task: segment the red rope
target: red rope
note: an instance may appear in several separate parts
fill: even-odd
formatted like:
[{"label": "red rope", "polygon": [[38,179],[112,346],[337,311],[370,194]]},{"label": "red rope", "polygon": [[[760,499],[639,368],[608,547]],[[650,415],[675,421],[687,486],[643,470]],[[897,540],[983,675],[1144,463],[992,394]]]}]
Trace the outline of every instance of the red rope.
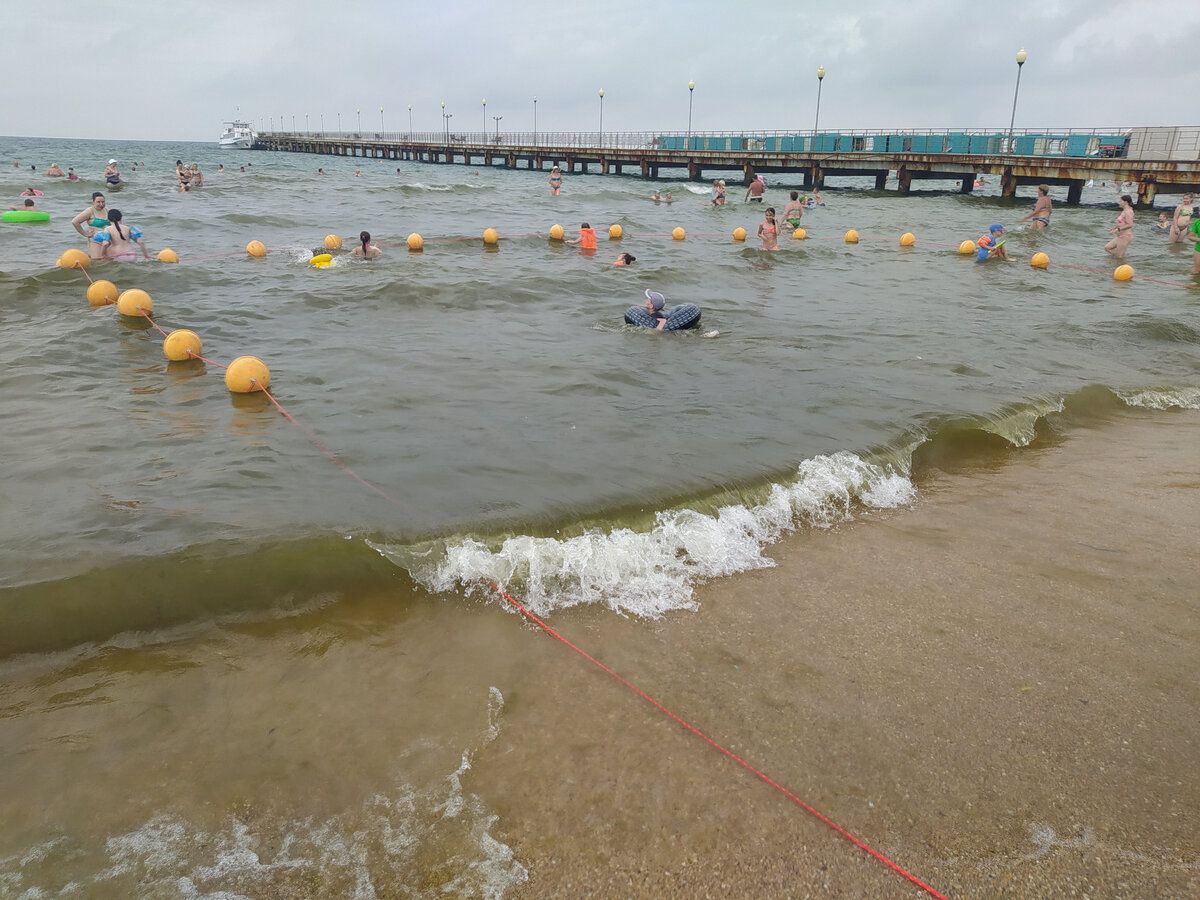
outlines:
[{"label": "red rope", "polygon": [[521,604],[495,582],[491,582],[493,588],[523,615],[547,633],[611,676],[686,729],[700,738],[769,785],[775,788],[812,815],[857,846],[932,896],[944,900],[948,898],[820,812],[791,792],[683,719],[614,671],[562,636]]}]

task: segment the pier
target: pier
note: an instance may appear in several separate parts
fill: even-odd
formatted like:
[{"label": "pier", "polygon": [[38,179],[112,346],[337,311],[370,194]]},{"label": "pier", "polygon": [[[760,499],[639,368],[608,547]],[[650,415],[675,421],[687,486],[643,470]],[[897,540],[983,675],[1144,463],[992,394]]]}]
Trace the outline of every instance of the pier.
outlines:
[{"label": "pier", "polygon": [[661,134],[648,132],[495,133],[449,133],[270,132],[256,134],[253,149],[372,159],[405,160],[431,164],[523,168],[542,172],[557,164],[566,173],[630,174],[653,180],[665,173],[685,173],[690,180],[703,180],[706,173],[738,172],[745,184],[761,173],[785,173],[800,177],[805,188],[821,188],[829,177],[871,178],[879,191],[892,187],[900,194],[908,194],[916,181],[937,180],[958,182],[961,193],[971,193],[980,176],[993,176],[1005,198],[1014,196],[1019,185],[1051,184],[1067,187],[1067,203],[1079,203],[1087,181],[1135,182],[1139,207],[1151,206],[1160,189],[1175,193],[1200,189],[1200,127],[1183,127],[1093,130],[1050,129],[1007,133],[999,131],[868,131],[806,134],[787,132]]}]

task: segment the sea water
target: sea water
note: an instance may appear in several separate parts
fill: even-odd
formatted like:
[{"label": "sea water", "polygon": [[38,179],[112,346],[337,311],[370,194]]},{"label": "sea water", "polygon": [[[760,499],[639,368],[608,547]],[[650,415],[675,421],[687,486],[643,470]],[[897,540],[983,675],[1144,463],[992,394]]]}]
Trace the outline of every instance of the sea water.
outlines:
[{"label": "sea water", "polygon": [[[1011,228],[1007,263],[958,255],[957,244],[1024,215],[1033,199],[1001,200],[991,186],[963,196],[947,182],[907,198],[834,179],[802,221],[808,236],[767,253],[754,237],[763,208],[738,201],[713,210],[705,184],[568,172],[561,197],[550,197],[544,171],[216,149],[214,145],[5,139],[0,185],[9,206],[31,185],[52,222],[0,228],[1,414],[0,647],[17,687],[4,697],[9,749],[0,768],[0,890],[127,892],[137,883],[195,897],[282,884],[367,897],[388,885],[500,895],[526,874],[495,832],[497,813],[462,786],[471,761],[504,725],[504,675],[520,671],[530,635],[505,614],[493,582],[549,618],[573,608],[650,623],[695,609],[695,584],[770,565],[770,545],[791,531],[832,526],[864,509],[902,507],[917,498],[920,469],[988,445],[1029,445],[1057,412],[1200,405],[1200,315],[1187,246],[1169,250],[1144,219],[1129,253],[1140,279],[1115,283],[1103,246],[1115,215],[1115,189],[1094,185],[1078,207],[1058,206],[1045,233]],[[94,263],[87,275],[151,293],[158,326],[196,330],[210,362],[168,363],[151,323],[87,305],[85,274],[53,266],[63,249],[85,246],[68,221],[87,205],[108,157],[117,157],[125,184],[107,197],[155,250],[171,246],[181,262]],[[644,333],[621,320],[648,288],[704,309],[697,331]],[[364,228],[384,247],[382,258],[315,269],[306,261],[332,232],[351,246]],[[220,365],[247,354],[267,363],[273,398],[229,394]],[[572,237],[585,221],[602,237],[594,257],[547,236],[557,223]],[[204,187],[179,193],[174,159],[201,163]],[[794,181],[768,176],[768,202],[781,212]],[[82,174],[78,183],[31,174],[55,161]],[[265,260],[245,255],[250,239],[268,246]],[[1051,256],[1047,272],[1027,265],[1035,251]],[[610,265],[621,251],[638,257],[632,268]],[[410,232],[424,236],[422,253],[407,250]]]}]

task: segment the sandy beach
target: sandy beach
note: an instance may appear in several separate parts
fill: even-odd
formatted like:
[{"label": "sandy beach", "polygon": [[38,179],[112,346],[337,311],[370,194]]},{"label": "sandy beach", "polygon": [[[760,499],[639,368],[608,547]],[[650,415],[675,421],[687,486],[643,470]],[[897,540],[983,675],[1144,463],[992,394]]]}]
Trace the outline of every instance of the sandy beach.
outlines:
[{"label": "sandy beach", "polygon": [[[1129,412],[1105,422],[1075,425],[1062,440],[929,475],[915,509],[865,517],[832,531],[800,534],[774,549],[778,567],[714,583],[701,591],[699,614],[673,616],[654,629],[561,616],[554,626],[659,701],[943,894],[955,897],[1187,897],[1200,893],[1200,789],[1195,767],[1200,733],[1197,663],[1200,659],[1200,417],[1194,412]],[[531,871],[520,897],[916,897],[921,891],[555,641],[562,670],[539,685],[537,701],[512,709],[503,736],[475,769],[500,814],[502,836]],[[567,752],[551,753],[532,734],[575,734]]]}]

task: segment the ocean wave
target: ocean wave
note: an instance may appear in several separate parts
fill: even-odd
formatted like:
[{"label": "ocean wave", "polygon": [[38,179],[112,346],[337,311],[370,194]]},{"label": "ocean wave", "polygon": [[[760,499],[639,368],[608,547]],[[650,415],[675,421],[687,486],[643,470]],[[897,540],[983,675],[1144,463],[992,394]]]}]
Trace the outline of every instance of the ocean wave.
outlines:
[{"label": "ocean wave", "polygon": [[523,603],[538,614],[580,605],[603,605],[619,613],[656,619],[671,610],[695,608],[694,586],[701,581],[774,565],[762,551],[786,533],[803,527],[826,528],[852,517],[855,505],[885,509],[911,503],[916,491],[908,477],[889,466],[875,465],[848,451],[803,461],[791,483],[771,485],[765,502],[751,506],[734,503],[709,514],[685,508],[657,512],[653,527],[644,532],[627,528],[595,529],[567,538],[517,535],[495,543],[470,537],[447,543],[442,552],[369,542],[384,557],[407,570],[414,581],[435,593],[463,590],[469,595],[490,596],[493,582],[519,593]]},{"label": "ocean wave", "polygon": [[1115,391],[1116,395],[1130,406],[1162,410],[1174,408],[1191,409],[1200,409],[1200,387],[1185,387],[1187,388],[1147,389],[1129,392]]}]

